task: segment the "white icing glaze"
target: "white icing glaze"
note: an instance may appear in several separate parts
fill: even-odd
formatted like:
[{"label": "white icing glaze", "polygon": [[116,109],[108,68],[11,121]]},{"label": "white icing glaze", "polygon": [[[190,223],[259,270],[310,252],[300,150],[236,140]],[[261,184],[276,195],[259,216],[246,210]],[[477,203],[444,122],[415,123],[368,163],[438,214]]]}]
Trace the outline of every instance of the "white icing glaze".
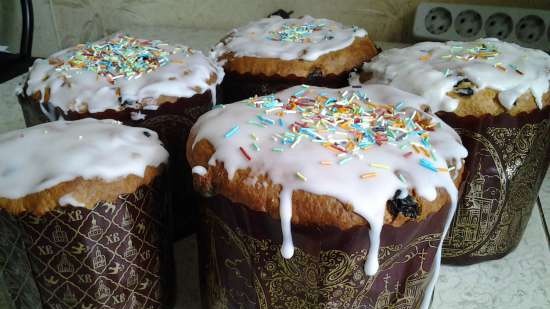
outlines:
[{"label": "white icing glaze", "polygon": [[[343,49],[352,44],[355,38],[367,36],[367,31],[356,27],[348,27],[334,21],[326,19],[318,19],[308,16],[297,18],[283,19],[279,15],[253,22],[232,31],[227,39],[214,47],[214,56],[219,57],[226,53],[232,53],[238,57],[245,56],[263,58],[275,58],[285,60],[293,60],[298,59],[310,61],[314,61],[319,57],[330,52]],[[299,40],[280,40],[279,32],[286,26],[297,26],[324,25],[316,30],[301,36]],[[291,35],[297,33],[290,31]]]},{"label": "white icing glaze", "polygon": [[[48,59],[37,59],[30,70],[27,83],[26,94],[30,96],[39,90],[42,94],[41,104],[44,102],[44,95],[46,88],[50,88],[50,98],[48,103],[65,111],[81,111],[100,112],[110,109],[118,111],[127,107],[149,109],[158,109],[157,99],[161,96],[183,97],[187,98],[199,93],[203,93],[210,89],[214,103],[216,96],[215,88],[220,83],[224,76],[223,69],[212,59],[204,55],[199,51],[194,51],[185,46],[160,43],[158,49],[171,53],[168,57],[169,61],[166,64],[148,73],[144,73],[137,77],[119,77],[110,82],[110,78],[85,69],[68,69],[69,65],[65,65],[66,69],[60,69],[49,63]],[[68,60],[77,51],[86,45],[81,45],[52,54],[49,59],[58,59]],[[122,37],[120,33],[95,43],[99,43]],[[217,81],[210,85],[207,82],[213,73],[217,75]],[[44,110],[51,120],[55,120],[55,114]],[[120,99],[117,93],[117,88],[120,88]]]},{"label": "white icing glaze", "polygon": [[68,206],[68,205],[72,206],[81,207],[85,207],[85,204],[76,200],[72,195],[72,194],[69,193],[61,197],[58,201],[59,205],[62,206]]},{"label": "white icing glaze", "polygon": [[[437,197],[436,187],[444,188],[453,199],[450,214],[454,213],[457,199],[457,190],[449,173],[432,171],[419,165],[421,154],[415,153],[404,156],[409,150],[402,150],[398,141],[397,146],[389,144],[375,145],[364,152],[349,155],[352,159],[344,164],[338,164],[342,159],[318,143],[304,137],[298,144],[284,145],[273,139],[274,135],[288,132],[286,126],[301,120],[300,113],[286,113],[282,116],[284,127],[276,121],[271,125],[265,122],[263,126],[248,122],[262,115],[273,120],[279,117],[272,113],[266,115],[262,109],[252,106],[246,100],[212,110],[200,117],[191,131],[196,135],[192,145],[205,138],[216,148],[208,164],[223,163],[231,180],[237,170],[251,168],[251,179],[260,175],[267,174],[274,184],[280,184],[282,188],[280,195],[280,214],[283,239],[281,253],[284,258],[291,258],[294,250],[291,233],[292,193],[297,190],[335,197],[342,202],[351,204],[355,212],[367,220],[371,228],[369,235],[371,243],[364,271],[369,275],[376,274],[378,267],[378,253],[387,201],[393,198],[397,191],[408,192],[414,189],[417,194],[430,201]],[[342,92],[365,94],[374,102],[393,104],[400,102],[416,107],[426,100],[383,85],[369,85],[359,89],[349,87],[338,90],[313,87],[304,88],[299,85],[274,95],[283,102],[297,92],[306,97],[314,97],[321,94],[331,98]],[[454,161],[460,163],[467,153],[456,133],[434,115],[431,120],[439,125],[430,135],[430,142],[436,153],[433,165],[438,168],[447,168],[447,162]],[[405,144],[419,141],[418,135],[414,134],[401,141]],[[346,131],[338,129],[324,138],[335,138]],[[362,179],[362,174],[376,171],[376,176],[371,179]],[[252,160],[245,157],[238,147],[243,147]],[[284,148],[283,152],[272,152],[273,147]],[[327,160],[333,162],[329,167],[319,163]],[[451,214],[445,225],[446,231],[452,219]],[[403,175],[406,181],[400,180],[396,173]],[[413,110],[405,108],[412,115]],[[258,146],[250,147],[254,142]]]},{"label": "white icing glaze", "polygon": [[194,166],[192,169],[192,173],[195,174],[202,176],[205,176],[207,174],[207,170],[203,166],[197,165],[199,166]]},{"label": "white icing glaze", "polygon": [[[448,42],[444,43],[428,42],[420,43],[403,49],[392,49],[382,52],[370,62],[364,64],[363,69],[374,74],[369,83],[385,83],[406,91],[425,97],[434,112],[441,111],[453,111],[458,106],[458,100],[453,99],[446,95],[460,81],[466,77],[477,85],[477,89],[490,88],[499,91],[499,101],[507,109],[512,108],[517,98],[528,91],[532,93],[538,106],[542,108],[542,95],[549,89],[550,71],[550,56],[539,50],[524,48],[512,43],[503,42],[496,39],[480,39],[471,43],[455,42]],[[471,55],[479,55],[477,48],[482,44],[496,49],[497,54],[492,57],[479,56],[470,60],[464,59]]]},{"label": "white icing glaze", "polygon": [[[168,153],[162,146],[157,133],[148,129],[129,127],[112,120],[83,119],[78,121],[57,121],[39,125],[25,129],[13,131],[0,135],[0,197],[15,199],[50,188],[62,182],[70,181],[79,177],[86,179],[100,179],[106,181],[113,181],[131,174],[143,177],[147,166],[158,166],[167,161]],[[71,203],[66,195],[61,202]]]}]

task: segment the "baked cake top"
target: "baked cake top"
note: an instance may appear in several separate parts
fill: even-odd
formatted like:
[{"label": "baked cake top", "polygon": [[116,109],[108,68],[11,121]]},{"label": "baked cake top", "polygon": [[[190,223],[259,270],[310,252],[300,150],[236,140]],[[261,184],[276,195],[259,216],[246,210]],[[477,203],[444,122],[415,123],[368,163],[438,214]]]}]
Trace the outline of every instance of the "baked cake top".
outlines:
[{"label": "baked cake top", "polygon": [[[430,104],[433,111],[454,111],[459,106],[459,99],[448,95],[455,92],[459,96],[469,96],[480,90],[488,88],[498,91],[498,100],[503,107],[509,110],[513,108],[517,98],[530,91],[539,109],[543,107],[543,95],[549,90],[550,70],[550,56],[543,51],[520,47],[515,44],[489,38],[468,42],[461,42],[451,41],[443,43],[435,42],[429,42],[419,43],[406,48],[385,50],[363,66],[364,71],[372,73],[371,83],[385,83],[406,91],[425,97]],[[467,83],[467,87],[459,86]]]},{"label": "baked cake top", "polygon": [[[451,196],[452,203],[456,205],[457,191],[453,179],[456,171],[461,169],[462,159],[468,155],[456,133],[436,117],[408,106],[419,105],[425,99],[383,85],[358,88],[331,89],[305,86],[297,86],[270,96],[258,97],[217,108],[201,116],[192,129],[188,144],[188,157],[196,178],[220,177],[215,167],[222,164],[230,181],[239,171],[249,170],[248,179],[244,180],[245,186],[253,186],[258,182],[264,182],[266,177],[274,184],[280,185],[279,206],[283,235],[282,255],[288,259],[294,253],[290,231],[293,192],[300,190],[321,196],[333,197],[351,206],[353,210],[367,221],[371,229],[371,247],[366,267],[368,275],[376,272],[379,240],[387,204],[400,190],[402,199],[411,191],[428,200],[435,200],[441,187]],[[214,149],[213,154],[200,165],[191,158],[194,148],[206,139]]]},{"label": "baked cake top", "polygon": [[93,43],[83,44],[55,53],[47,59],[37,59],[31,68],[26,85],[26,95],[33,96],[40,93],[39,103],[49,103],[65,112],[70,111],[95,113],[110,110],[118,111],[127,108],[156,110],[158,106],[166,101],[166,97],[185,98],[210,90],[214,100],[216,85],[220,83],[224,75],[223,70],[216,62],[200,52],[181,45],[172,45],[156,40],[147,40],[135,38],[120,33],[113,36]]},{"label": "baked cake top", "polygon": [[328,19],[317,19],[310,16],[304,16],[300,18],[283,19],[279,15],[252,22],[242,27],[235,29],[229,33],[227,37],[214,48],[214,54],[218,57],[231,52],[235,57],[243,57],[272,58],[286,60],[298,60],[314,61],[322,55],[345,48],[352,44],[356,38],[367,36],[367,32],[363,29],[356,27],[349,27]]},{"label": "baked cake top", "polygon": [[[156,132],[143,128],[125,126],[114,120],[97,120],[88,118],[76,121],[58,121],[47,123],[24,129],[8,132],[0,135],[0,206],[5,206],[6,199],[15,200],[52,188],[60,184],[78,179],[89,180],[98,180],[102,182],[115,182],[130,175],[144,178],[148,167],[157,167],[167,161],[168,153],[163,147]],[[70,204],[76,206],[87,203],[68,193],[53,202],[61,204]],[[33,201],[38,205],[42,201]],[[116,193],[129,193],[134,191]]]}]

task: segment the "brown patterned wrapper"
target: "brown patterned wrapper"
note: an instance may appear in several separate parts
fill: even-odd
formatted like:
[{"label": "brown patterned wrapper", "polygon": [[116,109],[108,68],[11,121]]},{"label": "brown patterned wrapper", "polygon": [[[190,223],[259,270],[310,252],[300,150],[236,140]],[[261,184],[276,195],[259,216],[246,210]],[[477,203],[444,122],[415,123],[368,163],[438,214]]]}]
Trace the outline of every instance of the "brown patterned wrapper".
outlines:
[{"label": "brown patterned wrapper", "polygon": [[43,308],[48,309],[76,308],[81,309],[125,309],[136,308],[153,309],[162,308],[171,302],[172,295],[167,287],[172,283],[171,243],[164,241],[167,232],[163,227],[162,220],[166,220],[160,191],[155,186],[142,186],[132,193],[121,194],[114,203],[98,202],[93,209],[69,206],[59,207],[41,217],[26,214],[18,218],[24,230],[25,240],[34,278],[39,290]]},{"label": "brown patterned wrapper", "polygon": [[253,211],[241,204],[233,203],[222,195],[201,200],[201,223],[199,231],[199,259],[203,308],[408,308],[419,308],[431,276],[432,267],[441,235],[450,207],[446,206],[422,222],[409,222],[398,228],[387,225],[383,227],[379,257],[380,269],[374,276],[365,276],[364,266],[369,246],[369,228],[365,226],[343,231],[334,227],[320,227],[292,225],[292,234],[296,249],[293,257],[287,260],[280,255],[280,246],[282,242],[280,221],[262,212]]},{"label": "brown patterned wrapper", "polygon": [[460,134],[463,143],[469,152],[465,167],[465,186],[458,205],[456,214],[444,244],[443,259],[444,263],[464,265],[500,258],[512,251],[519,243],[531,214],[541,184],[550,162],[550,106],[543,109],[512,116],[505,114],[494,116],[487,115],[479,118],[470,116],[459,117],[451,113],[437,113],[440,117]]},{"label": "brown patterned wrapper", "polygon": [[10,215],[2,209],[0,209],[0,308],[5,309],[42,309],[40,295],[35,280],[33,276],[24,241],[24,234],[21,225],[18,220]]},{"label": "brown patterned wrapper", "polygon": [[[198,218],[198,209],[192,206],[197,204],[197,196],[192,187],[192,175],[191,170],[185,158],[185,145],[191,127],[202,114],[210,110],[213,105],[212,94],[209,90],[202,94],[197,94],[189,98],[179,98],[174,102],[168,102],[160,105],[157,110],[138,110],[127,108],[121,111],[108,110],[104,112],[92,113],[83,113],[71,112],[64,114],[62,110],[58,108],[54,111],[58,118],[62,117],[67,120],[76,120],[89,117],[99,119],[115,119],[126,125],[148,128],[157,132],[159,137],[170,154],[170,184],[172,195],[171,199],[173,204],[175,237],[178,238],[191,233],[195,230]],[[19,99],[27,126],[30,126],[49,121],[40,108],[48,109],[52,105],[36,103],[30,98],[20,94]],[[139,112],[145,115],[145,120],[131,120],[131,112]]]},{"label": "brown patterned wrapper", "polygon": [[339,88],[348,86],[348,78],[351,71],[347,71],[337,75],[332,74],[327,76],[323,76],[319,74],[313,73],[306,78],[293,76],[268,76],[262,75],[242,74],[234,72],[226,72],[223,80],[221,84],[224,104],[231,103],[250,98],[256,95],[260,96],[267,95],[298,85],[304,84],[332,88]]}]

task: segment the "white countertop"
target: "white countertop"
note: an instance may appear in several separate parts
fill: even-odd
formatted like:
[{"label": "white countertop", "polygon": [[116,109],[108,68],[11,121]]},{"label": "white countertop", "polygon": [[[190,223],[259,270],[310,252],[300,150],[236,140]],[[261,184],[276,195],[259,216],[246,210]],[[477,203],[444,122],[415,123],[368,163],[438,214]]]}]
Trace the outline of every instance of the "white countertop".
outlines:
[{"label": "white countertop", "polygon": [[[500,260],[487,262],[469,266],[443,266],[436,289],[432,309],[537,309],[550,308],[550,249],[539,210],[535,206],[524,236],[516,250]],[[199,291],[197,246],[195,237],[192,236],[175,243],[175,253],[177,280],[177,301],[174,309],[200,308],[200,298]],[[162,39],[173,42],[183,42],[192,47],[205,51],[227,32],[223,30],[208,30],[161,28],[133,28],[126,31],[137,36]],[[0,133],[19,128],[25,127],[23,117],[15,95],[15,90],[22,79],[21,75],[0,85]],[[546,219],[550,221],[550,173],[547,174],[540,193]],[[387,49],[400,44],[381,42],[381,47]]]}]

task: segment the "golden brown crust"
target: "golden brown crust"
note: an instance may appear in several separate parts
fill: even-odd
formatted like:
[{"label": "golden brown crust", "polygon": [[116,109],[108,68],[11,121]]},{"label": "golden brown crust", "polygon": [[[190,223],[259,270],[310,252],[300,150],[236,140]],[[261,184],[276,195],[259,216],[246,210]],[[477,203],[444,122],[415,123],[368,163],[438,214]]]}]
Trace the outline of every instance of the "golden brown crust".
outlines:
[{"label": "golden brown crust", "polygon": [[144,177],[140,177],[135,175],[129,175],[125,177],[111,182],[107,182],[99,179],[92,179],[88,180],[80,177],[70,181],[63,182],[51,188],[16,199],[11,199],[0,197],[0,207],[13,214],[19,214],[25,212],[29,212],[37,216],[41,216],[59,207],[59,199],[68,193],[77,201],[83,204],[89,209],[93,208],[96,203],[100,201],[114,202],[120,194],[135,192],[141,185],[149,185],[163,170],[163,166],[156,167],[148,166],[145,171]]},{"label": "golden brown crust", "polygon": [[[471,116],[479,117],[483,115],[488,114],[495,116],[503,113],[507,113],[513,116],[523,112],[529,112],[538,109],[535,99],[530,91],[525,93],[516,100],[516,104],[509,110],[503,107],[498,98],[499,91],[488,88],[482,89],[469,96],[461,96],[453,92],[449,92],[447,95],[455,99],[459,100],[459,106],[452,112],[460,117]],[[550,106],[550,92],[546,92],[543,96],[543,106]]]},{"label": "golden brown crust", "polygon": [[[243,204],[250,209],[267,213],[275,218],[279,218],[279,194],[281,190],[281,185],[273,184],[267,175],[259,176],[253,185],[246,181],[251,170],[238,170],[230,181],[227,172],[221,162],[214,166],[209,166],[208,161],[216,149],[206,140],[201,140],[192,148],[192,142],[195,137],[193,131],[188,139],[187,152],[187,157],[191,166],[208,166],[208,172],[205,176],[193,175],[194,188],[205,195],[221,194],[232,201]],[[322,226],[334,226],[343,230],[368,224],[365,219],[354,212],[350,204],[343,203],[333,197],[324,195],[319,195],[299,190],[292,193],[292,222],[296,224]],[[450,204],[450,196],[443,188],[437,188],[437,198],[432,202],[417,196],[414,191],[410,193],[416,198],[421,210],[417,221],[423,220],[429,215],[438,211],[444,206]],[[413,219],[400,215],[395,217],[386,210],[385,223],[397,227]],[[458,186],[462,180],[462,170],[455,181]]]},{"label": "golden brown crust", "polygon": [[219,60],[226,60],[224,67],[225,71],[240,74],[245,74],[288,77],[286,76],[306,77],[313,73],[322,73],[323,76],[334,75],[338,75],[358,67],[375,56],[378,52],[373,42],[367,37],[355,38],[351,45],[343,49],[331,52],[321,56],[314,61],[296,60],[284,60],[272,58],[242,57],[237,57],[232,53],[228,53],[221,56]]}]

